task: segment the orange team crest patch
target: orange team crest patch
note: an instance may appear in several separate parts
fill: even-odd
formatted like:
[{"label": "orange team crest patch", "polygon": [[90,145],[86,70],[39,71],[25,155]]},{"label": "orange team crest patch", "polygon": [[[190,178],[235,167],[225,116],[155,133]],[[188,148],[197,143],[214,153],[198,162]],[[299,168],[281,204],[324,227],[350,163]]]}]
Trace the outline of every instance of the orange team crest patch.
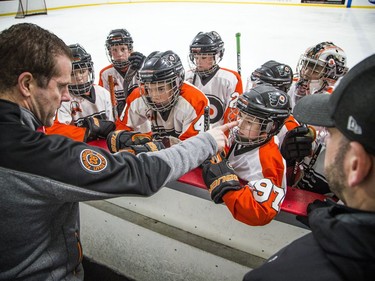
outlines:
[{"label": "orange team crest patch", "polygon": [[94,173],[103,171],[107,166],[107,161],[105,157],[101,154],[93,150],[89,149],[85,149],[81,152],[80,157],[80,161],[83,167],[90,172]]}]

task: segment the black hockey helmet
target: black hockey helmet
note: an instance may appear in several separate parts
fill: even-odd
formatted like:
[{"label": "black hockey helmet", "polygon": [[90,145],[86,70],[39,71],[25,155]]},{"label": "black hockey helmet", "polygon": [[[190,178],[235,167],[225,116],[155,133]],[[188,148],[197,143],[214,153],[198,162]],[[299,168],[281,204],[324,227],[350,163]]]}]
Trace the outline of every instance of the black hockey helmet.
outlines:
[{"label": "black hockey helmet", "polygon": [[[178,55],[169,49],[168,51],[162,52],[156,51],[151,53],[145,60],[144,64],[139,72],[139,77],[141,84],[141,92],[147,104],[155,111],[165,111],[170,109],[175,103],[179,94],[181,86],[184,80],[185,72],[181,61]],[[151,85],[156,83],[159,85],[167,85],[172,87],[173,94],[168,105],[161,106],[154,103],[148,95],[147,90]]]},{"label": "black hockey helmet", "polygon": [[[72,65],[72,74],[77,82],[76,84],[71,83],[68,87],[70,93],[78,96],[83,95],[89,92],[94,82],[95,77],[94,72],[92,59],[90,54],[86,52],[86,51],[81,45],[77,43],[78,44],[72,44],[68,46],[71,50],[73,58]],[[79,79],[75,76],[83,74],[81,73],[87,69],[88,71],[88,76],[83,78]],[[83,83],[77,83],[82,79]],[[78,75],[77,72],[82,72]]]},{"label": "black hockey helmet", "polygon": [[[291,111],[288,94],[270,85],[258,85],[243,93],[239,98],[237,102],[237,107],[239,111],[239,118],[240,124],[234,131],[235,141],[243,145],[257,147],[267,142],[270,138],[278,133],[282,127],[285,121],[289,116]],[[252,127],[247,124],[257,124],[258,136],[251,139],[247,137],[247,133],[244,134],[243,129],[247,127],[250,131]]]},{"label": "black hockey helmet", "polygon": [[111,46],[122,45],[127,45],[130,53],[133,49],[133,40],[131,34],[125,29],[113,29],[115,30],[111,30],[106,39],[105,43],[107,56],[109,61],[115,66],[121,68],[125,67],[129,64],[128,60],[124,61],[118,61],[114,60],[112,55],[111,52]]},{"label": "black hockey helmet", "polygon": [[220,62],[223,57],[225,49],[224,48],[224,43],[219,34],[215,31],[211,31],[209,32],[199,32],[194,38],[190,45],[190,52],[189,57],[190,61],[194,63],[194,54],[211,54],[215,56],[216,65]]},{"label": "black hockey helmet", "polygon": [[269,60],[260,67],[253,71],[250,77],[250,81],[247,83],[251,83],[251,85],[248,85],[247,89],[249,89],[254,85],[265,84],[269,84],[287,93],[293,81],[293,72],[290,66],[282,63],[277,62],[273,60]]}]

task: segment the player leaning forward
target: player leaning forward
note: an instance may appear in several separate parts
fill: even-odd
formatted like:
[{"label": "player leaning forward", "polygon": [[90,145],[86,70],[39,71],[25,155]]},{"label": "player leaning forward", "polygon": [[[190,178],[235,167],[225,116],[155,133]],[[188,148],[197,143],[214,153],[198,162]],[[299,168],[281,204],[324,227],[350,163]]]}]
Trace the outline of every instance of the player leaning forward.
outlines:
[{"label": "player leaning forward", "polygon": [[46,135],[37,131],[37,127],[52,125],[56,111],[63,101],[69,101],[70,97],[68,87],[71,79],[72,63],[70,50],[63,41],[50,32],[30,23],[15,24],[0,33],[0,124],[0,184],[2,194],[0,200],[0,280],[83,280],[83,272],[81,264],[82,254],[79,238],[79,201],[101,199],[132,194],[148,196],[156,192],[167,182],[176,179],[222,149],[226,140],[223,131],[234,124],[229,124],[198,135],[168,149],[150,154],[142,153],[136,156],[126,152],[113,154],[58,135]]}]

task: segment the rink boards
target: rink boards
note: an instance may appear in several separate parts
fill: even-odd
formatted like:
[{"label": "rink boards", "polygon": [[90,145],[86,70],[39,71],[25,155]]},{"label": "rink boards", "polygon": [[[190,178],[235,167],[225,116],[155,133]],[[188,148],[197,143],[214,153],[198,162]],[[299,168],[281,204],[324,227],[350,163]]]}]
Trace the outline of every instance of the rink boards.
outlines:
[{"label": "rink boards", "polygon": [[241,280],[243,275],[252,268],[258,266],[279,249],[310,231],[295,219],[295,215],[304,213],[309,202],[322,197],[317,194],[289,188],[280,213],[275,220],[266,226],[256,227],[249,226],[235,220],[224,204],[213,204],[207,191],[204,187],[200,169],[197,168],[174,182],[168,184],[153,196],[147,198],[130,196],[100,201],[81,203],[81,237],[86,257],[106,266],[119,273],[135,280]]}]

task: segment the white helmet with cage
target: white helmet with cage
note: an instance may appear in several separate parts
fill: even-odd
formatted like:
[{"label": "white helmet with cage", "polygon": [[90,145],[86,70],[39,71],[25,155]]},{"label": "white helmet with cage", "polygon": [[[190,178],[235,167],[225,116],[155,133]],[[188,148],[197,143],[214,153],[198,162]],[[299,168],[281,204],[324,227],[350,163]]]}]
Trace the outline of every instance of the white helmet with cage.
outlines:
[{"label": "white helmet with cage", "polygon": [[322,42],[318,44],[308,48],[303,55],[301,55],[300,59],[297,66],[297,72],[300,77],[306,80],[331,80],[336,81],[347,73],[348,69],[346,66],[347,62],[347,58],[345,53],[342,49],[331,42]]}]

